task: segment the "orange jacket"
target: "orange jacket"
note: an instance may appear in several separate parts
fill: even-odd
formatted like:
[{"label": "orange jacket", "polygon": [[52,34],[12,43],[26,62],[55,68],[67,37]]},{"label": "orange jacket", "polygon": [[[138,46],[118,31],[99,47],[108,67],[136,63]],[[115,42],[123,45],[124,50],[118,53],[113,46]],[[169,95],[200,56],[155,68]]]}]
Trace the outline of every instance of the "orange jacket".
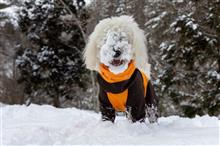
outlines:
[{"label": "orange jacket", "polygon": [[148,109],[154,109],[157,105],[158,101],[155,94],[154,89],[148,77],[142,73],[139,69],[136,68],[133,61],[129,65],[128,69],[123,72],[123,73],[116,75],[110,72],[107,67],[102,64],[100,66],[100,71],[97,77],[98,82],[100,90],[99,91],[99,96],[100,110],[102,114],[102,120],[109,120],[114,122],[116,114],[116,111],[122,111],[130,114],[128,116],[133,122],[138,121],[144,121],[147,113],[148,116],[157,117],[157,112],[152,113],[151,111],[148,111]]},{"label": "orange jacket", "polygon": [[[112,83],[122,82],[126,80],[129,80],[133,74],[136,69],[133,61],[131,61],[131,62],[126,70],[122,73],[116,75],[109,71],[109,69],[103,64],[100,65],[100,74],[103,79],[107,82],[111,84]],[[113,107],[116,111],[120,111],[125,112],[126,110],[126,104],[128,96],[128,89],[126,89],[123,91],[118,93],[106,92],[107,94],[108,99]],[[143,79],[144,95],[146,95],[146,93],[148,81],[149,80],[147,76],[142,72],[141,71],[142,79]]]}]

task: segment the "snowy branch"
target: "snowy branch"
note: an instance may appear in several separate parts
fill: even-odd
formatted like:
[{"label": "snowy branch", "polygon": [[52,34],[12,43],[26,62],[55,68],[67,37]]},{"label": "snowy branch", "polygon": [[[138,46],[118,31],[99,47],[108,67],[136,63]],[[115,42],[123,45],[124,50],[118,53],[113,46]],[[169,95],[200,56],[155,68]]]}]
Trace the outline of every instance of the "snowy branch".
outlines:
[{"label": "snowy branch", "polygon": [[62,4],[66,9],[72,16],[73,19],[77,24],[82,34],[84,40],[86,41],[85,33],[84,32],[82,28],[80,23],[76,17],[76,16],[71,10],[66,3],[62,0],[57,0],[60,1]]}]

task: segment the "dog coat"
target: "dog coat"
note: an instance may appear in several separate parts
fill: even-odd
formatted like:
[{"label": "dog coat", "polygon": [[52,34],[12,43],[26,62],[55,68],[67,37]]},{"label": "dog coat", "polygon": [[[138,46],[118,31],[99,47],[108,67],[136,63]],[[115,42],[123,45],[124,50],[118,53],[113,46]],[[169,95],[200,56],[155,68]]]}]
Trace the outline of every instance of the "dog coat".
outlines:
[{"label": "dog coat", "polygon": [[145,114],[146,104],[152,104],[154,101],[155,96],[154,91],[152,95],[151,91],[152,85],[150,84],[149,79],[146,75],[136,68],[134,64],[134,61],[131,61],[127,69],[122,73],[116,75],[109,71],[107,67],[101,63],[100,67],[100,71],[97,77],[100,88],[99,97],[100,105],[100,109],[104,118],[108,119],[113,120],[115,116],[114,113],[116,111],[125,112],[128,108],[132,109],[131,113],[132,117],[136,120],[138,120],[145,117]]}]

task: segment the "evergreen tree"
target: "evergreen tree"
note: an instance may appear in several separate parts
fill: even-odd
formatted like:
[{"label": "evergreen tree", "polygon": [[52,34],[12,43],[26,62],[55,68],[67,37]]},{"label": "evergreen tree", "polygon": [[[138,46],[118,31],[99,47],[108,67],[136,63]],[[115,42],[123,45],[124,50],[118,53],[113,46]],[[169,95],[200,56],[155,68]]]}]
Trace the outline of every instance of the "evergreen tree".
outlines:
[{"label": "evergreen tree", "polygon": [[3,25],[2,22],[7,21],[5,20],[9,19],[7,15],[3,12],[1,12],[1,10],[5,10],[3,9],[7,8],[11,6],[8,4],[7,4],[0,2],[0,20],[0,24]]},{"label": "evergreen tree", "polygon": [[[54,106],[60,107],[59,99],[62,97],[65,98],[70,98],[73,86],[78,85],[84,88],[86,81],[86,72],[82,57],[82,51],[85,45],[85,38],[84,34],[86,29],[82,28],[81,20],[88,18],[86,17],[80,17],[79,14],[88,15],[80,12],[84,11],[85,2],[82,0],[77,0],[75,5],[72,0],[38,0],[36,1],[26,0],[20,14],[19,26],[27,41],[22,42],[20,49],[17,52],[17,65],[20,71],[20,79],[18,81],[25,84],[25,91],[26,95],[31,102],[35,102],[41,100],[46,100],[45,97],[52,97]],[[85,20],[84,25],[85,27]]]},{"label": "evergreen tree", "polygon": [[127,12],[128,14],[127,9],[127,0],[120,0],[115,2],[117,7],[116,8],[115,14],[116,16],[125,15]]},{"label": "evergreen tree", "polygon": [[220,4],[219,0],[214,0],[212,1],[190,1],[194,9],[191,13],[185,14],[179,14],[175,22],[171,24],[170,36],[173,36],[171,42],[162,43],[160,47],[162,51],[161,57],[164,62],[162,66],[163,68],[159,76],[160,78],[161,95],[171,97],[176,109],[184,116],[194,117],[196,114],[201,115],[207,114],[214,115],[218,115],[220,111],[220,70],[219,66],[220,54],[220,32],[220,10]]},{"label": "evergreen tree", "polygon": [[145,27],[144,29],[146,33],[147,44],[148,48],[149,60],[151,64],[151,78],[153,82],[155,87],[156,93],[160,100],[159,104],[159,108],[161,115],[165,116],[177,113],[178,115],[177,111],[173,105],[172,100],[169,96],[164,95],[162,91],[160,90],[167,84],[161,84],[159,78],[164,71],[163,68],[167,66],[161,58],[160,53],[161,52],[160,47],[161,44],[166,44],[166,43],[171,41],[172,37],[169,32],[170,32],[170,24],[174,21],[177,16],[179,11],[188,2],[182,3],[178,3],[172,2],[165,0],[167,1],[160,1],[156,2],[152,1],[147,1],[145,7],[145,11],[144,9],[146,20]]}]

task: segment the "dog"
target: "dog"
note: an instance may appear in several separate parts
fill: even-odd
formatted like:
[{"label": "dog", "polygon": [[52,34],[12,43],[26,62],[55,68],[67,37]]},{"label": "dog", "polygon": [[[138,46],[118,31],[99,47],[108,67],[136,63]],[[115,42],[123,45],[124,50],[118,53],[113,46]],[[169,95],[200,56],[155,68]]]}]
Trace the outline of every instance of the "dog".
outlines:
[{"label": "dog", "polygon": [[131,16],[124,15],[119,17],[113,17],[104,19],[99,22],[90,36],[84,52],[84,58],[86,66],[89,70],[94,70],[98,72],[97,76],[97,80],[99,84],[99,97],[100,109],[103,121],[108,121],[115,122],[116,112],[125,112],[128,119],[134,122],[138,121],[140,122],[144,122],[147,116],[150,123],[157,122],[158,114],[157,108],[158,102],[154,89],[150,81],[150,65],[148,61],[147,49],[145,44],[146,40],[144,33],[135,21]]}]

